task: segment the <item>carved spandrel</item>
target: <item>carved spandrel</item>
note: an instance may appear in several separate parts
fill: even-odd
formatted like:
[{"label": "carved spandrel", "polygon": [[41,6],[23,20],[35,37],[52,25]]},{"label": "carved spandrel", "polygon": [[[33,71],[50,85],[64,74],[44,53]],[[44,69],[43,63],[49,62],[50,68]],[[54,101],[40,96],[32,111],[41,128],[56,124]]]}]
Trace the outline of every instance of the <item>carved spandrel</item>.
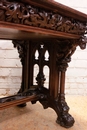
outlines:
[{"label": "carved spandrel", "polygon": [[75,20],[71,18],[65,17],[57,13],[52,12],[50,11],[44,10],[40,8],[25,4],[18,2],[7,0],[1,0],[0,3],[0,21],[4,21],[13,23],[22,24],[30,26],[33,26],[43,28],[54,30],[62,32],[65,32],[73,34],[85,34],[87,32],[86,23],[83,23],[77,20]]},{"label": "carved spandrel", "polygon": [[81,39],[77,40],[56,40],[56,49],[57,47],[56,53],[56,57],[58,58],[56,58],[58,69],[61,71],[66,71],[67,67],[68,67],[68,63],[71,61],[71,57],[74,53],[78,45],[81,49],[85,49],[86,47],[86,41],[87,43],[86,37],[82,37]]},{"label": "carved spandrel", "polygon": [[22,66],[23,65],[25,56],[26,56],[26,51],[27,53],[26,49],[27,51],[27,44],[24,43],[27,41],[14,40],[12,41],[15,48],[17,48],[19,55],[20,60],[21,59]]}]

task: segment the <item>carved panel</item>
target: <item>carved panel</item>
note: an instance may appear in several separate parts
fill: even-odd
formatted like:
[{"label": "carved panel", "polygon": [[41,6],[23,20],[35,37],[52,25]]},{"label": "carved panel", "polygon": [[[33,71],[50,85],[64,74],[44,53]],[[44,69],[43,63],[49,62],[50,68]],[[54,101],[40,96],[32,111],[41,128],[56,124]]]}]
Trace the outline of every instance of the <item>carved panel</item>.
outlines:
[{"label": "carved panel", "polygon": [[35,45],[32,49],[34,53],[33,55],[34,55],[35,55],[36,51],[38,54],[38,56],[37,57],[33,56],[33,60],[33,64],[38,64],[39,68],[39,72],[36,78],[37,83],[39,87],[40,88],[44,86],[44,81],[46,80],[45,77],[43,70],[45,65],[48,64],[48,61],[45,60],[46,47],[44,43],[43,42],[37,43],[37,46],[36,43],[32,43],[34,42],[31,43]]},{"label": "carved panel", "polygon": [[30,26],[33,26],[43,28],[59,31],[64,32],[76,34],[82,34],[86,33],[86,29],[87,30],[85,26],[86,26],[85,23],[81,23],[80,21],[74,20],[75,19],[65,17],[60,15],[60,14],[45,10],[44,10],[40,8],[25,4],[22,3],[9,0],[0,0],[0,21],[4,21],[13,23],[22,24]]}]

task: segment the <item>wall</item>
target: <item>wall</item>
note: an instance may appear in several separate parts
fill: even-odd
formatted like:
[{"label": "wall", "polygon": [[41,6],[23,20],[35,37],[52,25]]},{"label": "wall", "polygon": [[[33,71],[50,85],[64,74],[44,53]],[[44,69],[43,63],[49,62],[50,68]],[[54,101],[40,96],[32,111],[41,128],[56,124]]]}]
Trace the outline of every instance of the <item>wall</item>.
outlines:
[{"label": "wall", "polygon": [[[9,95],[14,94],[19,90],[21,83],[21,73],[22,73],[20,60],[18,56],[18,54],[16,48],[15,50],[11,41],[4,40],[0,40],[0,95]],[[69,67],[66,74],[67,78],[66,76],[66,94],[77,95],[86,95],[87,93],[87,49],[81,51],[79,47],[77,47],[77,51],[75,53],[72,57],[72,61],[73,62],[69,63]],[[87,13],[87,1],[85,0],[84,1],[78,0],[55,0],[81,11],[85,13]],[[46,76],[48,77],[47,68],[46,67],[45,72]],[[49,79],[47,78],[46,83],[46,87]],[[35,74],[37,74],[37,66],[36,69]]]},{"label": "wall", "polygon": [[20,60],[18,56],[17,50],[13,48],[13,46],[12,41],[2,40],[0,40],[0,95],[8,95],[16,93],[19,89],[21,81],[21,65]]}]

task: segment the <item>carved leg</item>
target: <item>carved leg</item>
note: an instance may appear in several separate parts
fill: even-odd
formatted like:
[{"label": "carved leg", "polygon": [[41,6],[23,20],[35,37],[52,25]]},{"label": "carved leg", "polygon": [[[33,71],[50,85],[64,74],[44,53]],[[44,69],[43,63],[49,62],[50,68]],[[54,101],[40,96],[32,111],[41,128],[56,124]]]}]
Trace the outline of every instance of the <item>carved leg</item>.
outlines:
[{"label": "carved leg", "polygon": [[58,101],[56,105],[57,105],[59,106],[55,106],[59,109],[58,117],[56,122],[62,126],[68,128],[72,126],[73,126],[74,122],[74,118],[68,113],[69,109],[69,108],[66,102],[65,101],[65,95],[63,94],[62,93],[59,97]]},{"label": "carved leg", "polygon": [[42,105],[43,105],[44,109],[48,109],[46,108],[51,107],[53,110],[54,108],[54,110],[57,114],[58,117],[56,121],[57,123],[66,128],[68,128],[72,126],[73,126],[74,122],[75,122],[73,117],[68,113],[69,109],[69,108],[66,102],[65,101],[65,95],[64,94],[60,94],[62,95],[60,96],[56,99],[54,99],[49,95],[48,97],[46,93],[46,95],[43,94],[43,95],[40,100],[39,100]]},{"label": "carved leg", "polygon": [[[22,81],[22,85],[21,90],[23,92],[27,90],[31,90],[28,88],[33,86],[33,66],[36,64],[38,64],[39,68],[39,72],[36,78],[37,84],[37,88],[38,92],[37,93],[41,94],[38,100],[39,100],[42,105],[46,108],[50,107],[55,110],[56,114],[57,112],[58,117],[56,122],[60,124],[62,126],[67,128],[71,127],[74,123],[74,120],[72,116],[68,113],[69,109],[66,102],[65,101],[65,97],[64,93],[65,89],[65,72],[68,65],[67,63],[70,61],[70,54],[66,54],[72,51],[68,51],[67,48],[65,49],[64,45],[68,46],[67,43],[67,41],[64,41],[64,43],[57,41],[59,43],[55,44],[49,44],[41,42],[42,43],[34,42],[29,43],[31,44],[20,43],[18,42],[17,46],[19,50],[22,63],[23,67]],[[48,90],[45,88],[44,87],[45,75],[44,77],[43,69],[45,65],[49,66],[50,71],[49,82],[49,90]],[[46,61],[45,57],[46,49],[49,53],[49,57]],[[38,53],[38,57],[35,57],[35,53],[37,49]],[[31,103],[36,103],[37,99],[36,99]],[[20,106],[24,106],[27,104],[23,103],[25,104],[18,105]],[[62,43],[63,45],[61,49],[61,47]],[[49,41],[50,43],[53,41]]]},{"label": "carved leg", "polygon": [[[58,116],[57,120],[56,122],[60,124],[62,126],[67,128],[71,127],[74,123],[74,120],[72,116],[68,113],[69,109],[69,108],[66,102],[65,101],[65,97],[64,93],[65,89],[65,73],[66,69],[68,66],[68,64],[67,64],[70,60],[70,56],[68,59],[66,55],[68,52],[64,54],[64,53],[65,52],[61,53],[62,48],[60,49],[59,43],[57,44],[50,44],[50,48],[48,45],[49,54],[49,59],[50,59],[47,63],[45,62],[47,61],[43,62],[44,61],[44,57],[43,55],[45,51],[44,52],[44,48],[40,48],[39,51],[40,55],[39,58],[39,64],[38,62],[39,68],[39,73],[36,78],[40,93],[42,93],[42,96],[40,100],[39,100],[42,105],[43,105],[45,109],[49,107],[50,107],[55,110]],[[50,70],[49,88],[49,90],[45,89],[44,86],[44,82],[45,80],[43,72],[43,66],[46,64],[49,66]],[[45,45],[44,43],[44,47],[47,46],[47,44]],[[67,41],[63,44],[64,46],[66,42],[67,44]],[[61,42],[60,43],[61,45]]]},{"label": "carved leg", "polygon": [[62,65],[61,63],[61,68],[59,64],[58,72],[58,84],[59,90],[58,95],[55,99],[54,97],[51,93],[51,96],[48,91],[48,95],[44,90],[41,91],[45,94],[40,101],[40,102],[44,107],[45,108],[52,107],[50,108],[54,109],[58,116],[57,120],[56,122],[62,126],[66,128],[68,128],[72,126],[73,126],[74,122],[74,118],[68,113],[69,109],[69,108],[65,100],[65,93],[64,95],[65,87],[65,72],[67,67],[68,67],[67,63],[63,63]]},{"label": "carved leg", "polygon": [[[74,118],[68,113],[69,109],[69,108],[66,102],[65,101],[65,96],[64,92],[65,88],[65,70],[63,71],[58,72],[60,73],[59,79],[60,77],[59,81],[60,79],[60,88],[59,92],[60,90],[58,100],[57,102],[58,106],[57,106],[59,110],[58,118],[57,119],[57,123],[58,123],[62,126],[67,127],[65,128],[71,127],[74,123]],[[67,68],[67,63],[66,66]]]},{"label": "carved leg", "polygon": [[43,94],[42,95],[42,96],[40,100],[39,100],[42,105],[43,105],[44,109],[47,109],[49,107],[53,109],[57,114],[58,117],[56,121],[57,123],[66,128],[68,128],[72,126],[73,126],[74,122],[75,122],[73,117],[68,113],[69,109],[69,108],[66,102],[65,101],[65,95],[64,94],[60,94],[59,97],[58,96],[55,100],[52,96],[50,96],[48,91],[48,94],[46,89],[46,93],[43,89],[42,91],[45,93]]}]

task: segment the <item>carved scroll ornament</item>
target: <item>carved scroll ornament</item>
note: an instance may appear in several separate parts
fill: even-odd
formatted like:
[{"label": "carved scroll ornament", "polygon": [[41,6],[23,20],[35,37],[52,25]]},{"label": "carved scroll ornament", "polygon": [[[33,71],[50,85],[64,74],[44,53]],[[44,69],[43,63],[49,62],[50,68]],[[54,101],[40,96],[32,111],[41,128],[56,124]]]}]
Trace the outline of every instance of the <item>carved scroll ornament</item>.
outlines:
[{"label": "carved scroll ornament", "polygon": [[34,7],[30,5],[24,4],[22,3],[9,0],[0,0],[0,21],[4,21],[13,23],[22,24],[30,26],[33,26],[43,28],[59,31],[64,32],[75,34],[82,34],[86,33],[86,29],[87,30],[85,26],[86,26],[85,23],[81,23],[80,21],[74,20],[75,19],[65,17],[60,15],[60,14],[45,10],[42,9],[37,7]]}]

